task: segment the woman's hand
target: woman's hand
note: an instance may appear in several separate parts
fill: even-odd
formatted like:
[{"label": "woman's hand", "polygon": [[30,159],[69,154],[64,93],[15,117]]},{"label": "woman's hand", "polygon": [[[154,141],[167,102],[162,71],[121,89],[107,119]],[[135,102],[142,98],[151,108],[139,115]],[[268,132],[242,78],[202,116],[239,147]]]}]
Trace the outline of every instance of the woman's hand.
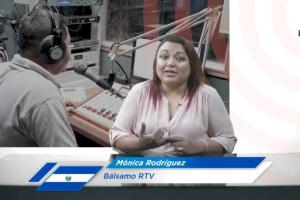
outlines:
[{"label": "woman's hand", "polygon": [[166,155],[190,155],[203,154],[208,153],[208,145],[207,141],[202,140],[188,139],[184,137],[178,136],[171,136],[168,138],[171,143],[172,143],[172,146],[174,146],[174,150],[169,152],[166,152]]},{"label": "woman's hand", "polygon": [[166,144],[166,143],[170,142],[169,137],[170,136],[165,136],[166,128],[160,128],[156,129],[151,133],[149,134],[145,133],[146,125],[143,123],[142,122],[141,128],[140,135],[138,139],[139,145],[141,150],[145,150],[159,147]]}]

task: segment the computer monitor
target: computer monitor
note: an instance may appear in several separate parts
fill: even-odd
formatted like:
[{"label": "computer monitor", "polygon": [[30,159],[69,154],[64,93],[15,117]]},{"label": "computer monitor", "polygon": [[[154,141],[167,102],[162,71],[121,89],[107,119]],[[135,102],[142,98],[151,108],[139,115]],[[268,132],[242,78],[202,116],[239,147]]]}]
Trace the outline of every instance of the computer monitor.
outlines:
[{"label": "computer monitor", "polygon": [[[153,73],[153,62],[157,48],[160,43],[161,42],[157,41],[156,42],[141,48],[133,52],[132,63],[132,78],[143,80],[150,79],[152,79]],[[147,39],[139,39],[135,42],[134,46],[138,46],[146,43],[150,41]]]}]

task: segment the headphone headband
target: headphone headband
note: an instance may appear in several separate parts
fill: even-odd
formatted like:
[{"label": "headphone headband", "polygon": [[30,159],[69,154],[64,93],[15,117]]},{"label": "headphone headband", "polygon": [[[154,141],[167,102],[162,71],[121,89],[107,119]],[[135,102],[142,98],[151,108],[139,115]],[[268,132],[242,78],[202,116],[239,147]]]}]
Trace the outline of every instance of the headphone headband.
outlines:
[{"label": "headphone headband", "polygon": [[62,29],[61,24],[58,17],[59,13],[57,8],[55,7],[51,7],[45,3],[40,2],[36,5],[35,5],[33,9],[36,9],[41,8],[46,10],[50,17],[52,26],[51,27],[51,35],[46,36],[42,41],[40,45],[40,54],[45,61],[46,63],[53,64],[61,60],[64,56],[66,52],[66,46],[62,38]]}]

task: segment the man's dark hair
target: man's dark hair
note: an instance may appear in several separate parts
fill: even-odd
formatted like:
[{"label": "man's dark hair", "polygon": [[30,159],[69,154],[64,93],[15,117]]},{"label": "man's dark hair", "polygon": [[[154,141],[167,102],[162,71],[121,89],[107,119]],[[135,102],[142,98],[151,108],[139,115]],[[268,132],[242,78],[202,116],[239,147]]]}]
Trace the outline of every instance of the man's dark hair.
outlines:
[{"label": "man's dark hair", "polygon": [[[52,29],[52,22],[51,17],[49,11],[45,10],[49,8],[41,7],[34,9],[23,17],[19,25],[19,46],[21,55],[27,58],[35,58],[39,57],[39,47],[42,40],[47,36],[53,34]],[[55,13],[53,13],[58,20],[59,26],[62,30],[62,41],[66,41],[65,40],[67,33],[67,29],[66,24],[62,15]]]}]

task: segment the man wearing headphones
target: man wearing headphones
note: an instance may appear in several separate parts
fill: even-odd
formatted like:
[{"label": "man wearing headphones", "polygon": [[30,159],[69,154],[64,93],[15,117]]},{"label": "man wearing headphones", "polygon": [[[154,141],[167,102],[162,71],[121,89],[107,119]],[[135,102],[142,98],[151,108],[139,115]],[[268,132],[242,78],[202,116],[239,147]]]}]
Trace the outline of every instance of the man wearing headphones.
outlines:
[{"label": "man wearing headphones", "polygon": [[24,147],[28,146],[32,147],[36,146],[45,147],[72,147],[77,146],[76,140],[73,132],[70,126],[67,113],[62,96],[59,89],[60,87],[53,76],[63,71],[67,64],[70,58],[70,36],[62,16],[54,12],[50,7],[46,6],[40,5],[24,16],[20,23],[19,34],[20,55],[15,55],[11,62],[0,64],[0,147]]}]

